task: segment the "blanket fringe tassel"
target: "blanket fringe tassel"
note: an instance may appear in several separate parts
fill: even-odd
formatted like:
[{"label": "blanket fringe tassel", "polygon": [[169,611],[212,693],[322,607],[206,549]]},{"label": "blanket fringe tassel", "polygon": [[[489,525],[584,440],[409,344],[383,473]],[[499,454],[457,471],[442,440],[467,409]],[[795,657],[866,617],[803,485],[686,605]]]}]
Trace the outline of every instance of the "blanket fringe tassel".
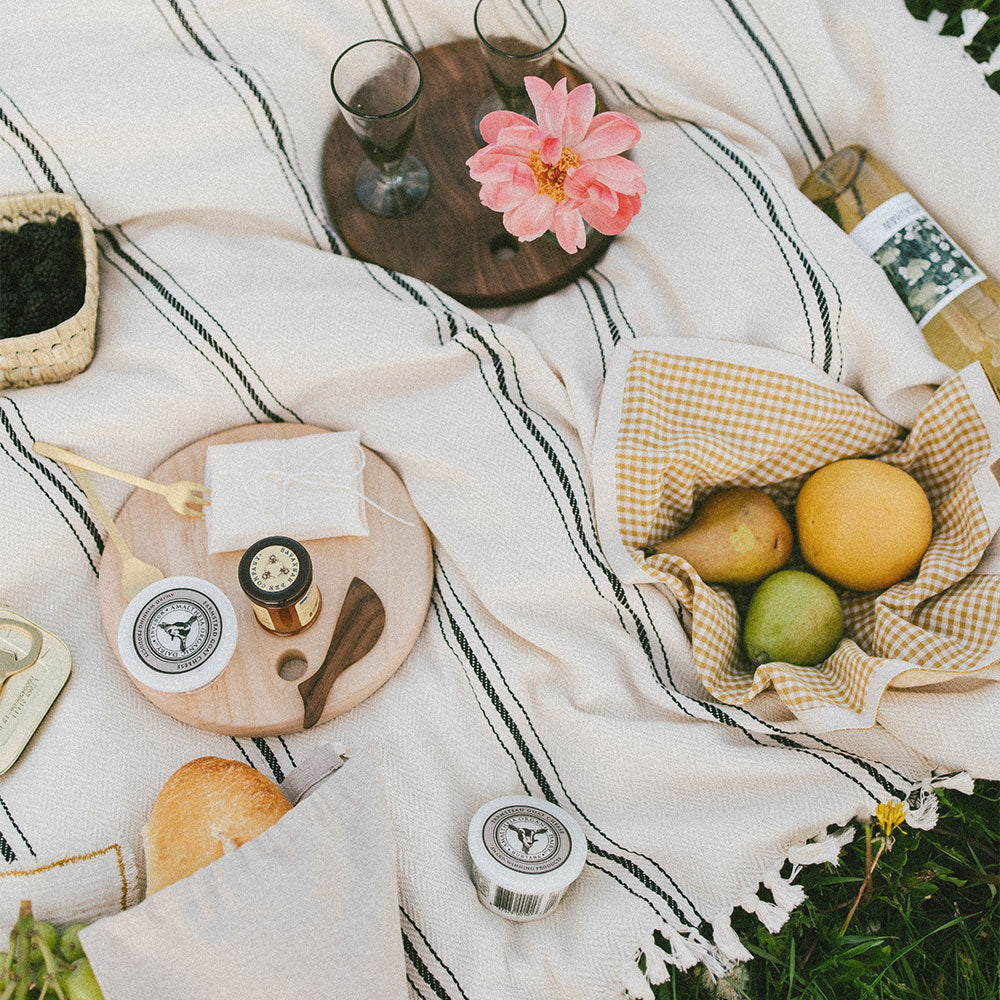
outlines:
[{"label": "blanket fringe tassel", "polygon": [[[740,963],[750,962],[753,956],[741,942],[732,925],[732,909],[718,914],[711,922],[712,941],[695,932],[682,932],[671,926],[663,926],[650,933],[623,971],[623,996],[632,1000],[655,1000],[655,987],[669,980],[671,968],[687,970],[703,962],[710,980],[721,981],[719,996],[725,996],[725,980]],[[769,932],[777,933],[789,918],[792,911],[806,899],[805,890],[794,882],[803,866],[824,863],[837,864],[842,848],[853,840],[856,827],[849,825],[819,835],[811,841],[788,848],[785,860],[793,866],[787,875],[781,875],[785,861],[766,874],[761,883],[771,896],[771,902],[754,893],[739,902],[741,908],[755,915]],[[927,777],[909,796],[906,824],[917,829],[930,829],[936,824],[938,813],[937,788],[948,788],[972,795],[975,782],[967,772],[951,772]]]},{"label": "blanket fringe tassel", "polygon": [[[627,961],[623,974],[623,996],[635,1000],[655,1000],[655,987],[669,980],[671,967],[684,971],[703,962],[712,980],[724,979],[737,965],[752,960],[752,954],[744,947],[732,926],[731,911],[718,914],[711,922],[712,936],[711,942],[696,933],[684,933],[670,926],[661,926],[642,943],[634,959]],[[770,932],[776,933],[789,918],[791,911],[805,899],[805,890],[794,882],[803,865],[837,861],[841,848],[854,838],[854,827],[846,827],[831,833],[824,833],[812,841],[789,849],[786,860],[793,866],[789,875],[781,875],[784,862],[768,873],[761,882],[773,900],[769,901],[754,893],[739,902],[741,908],[755,915]]]},{"label": "blanket fringe tassel", "polygon": [[944,774],[936,774],[924,780],[919,788],[910,797],[909,809],[905,821],[908,826],[918,829],[930,829],[935,826],[938,816],[938,800],[934,792],[934,788],[945,788],[954,789],[966,794],[972,794],[974,790],[974,781],[968,772],[953,772]]}]

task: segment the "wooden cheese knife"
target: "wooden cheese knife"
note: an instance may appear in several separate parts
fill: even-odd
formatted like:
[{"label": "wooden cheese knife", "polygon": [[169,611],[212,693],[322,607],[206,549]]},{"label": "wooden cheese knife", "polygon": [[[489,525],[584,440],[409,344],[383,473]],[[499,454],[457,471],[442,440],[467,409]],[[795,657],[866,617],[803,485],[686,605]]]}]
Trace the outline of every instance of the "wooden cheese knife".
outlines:
[{"label": "wooden cheese knife", "polygon": [[374,647],[385,628],[386,614],[382,601],[370,586],[358,577],[354,577],[349,586],[342,605],[329,647],[323,661],[317,670],[298,685],[304,707],[304,729],[312,728],[319,720],[334,682],[341,673],[364,656]]}]

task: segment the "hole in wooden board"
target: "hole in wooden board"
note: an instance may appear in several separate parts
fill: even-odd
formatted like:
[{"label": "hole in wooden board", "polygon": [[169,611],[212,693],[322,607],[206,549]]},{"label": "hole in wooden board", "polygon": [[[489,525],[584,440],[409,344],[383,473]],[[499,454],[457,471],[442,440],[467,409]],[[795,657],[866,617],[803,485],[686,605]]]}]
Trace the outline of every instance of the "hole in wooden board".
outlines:
[{"label": "hole in wooden board", "polygon": [[277,665],[277,674],[285,681],[295,681],[303,677],[308,668],[308,664],[302,652],[298,650],[289,650],[283,654]]},{"label": "hole in wooden board", "polygon": [[504,232],[493,238],[490,242],[490,248],[491,254],[499,260],[507,260],[512,258],[518,253],[519,247],[519,242],[512,234]]}]

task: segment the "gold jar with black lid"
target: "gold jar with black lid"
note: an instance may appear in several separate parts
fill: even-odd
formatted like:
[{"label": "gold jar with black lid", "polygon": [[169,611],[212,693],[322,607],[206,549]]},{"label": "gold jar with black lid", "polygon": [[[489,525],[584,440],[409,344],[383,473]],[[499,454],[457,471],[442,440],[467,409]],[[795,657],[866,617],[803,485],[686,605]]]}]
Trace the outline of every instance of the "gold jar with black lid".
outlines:
[{"label": "gold jar with black lid", "polygon": [[258,622],[269,632],[280,635],[290,635],[303,631],[317,618],[321,607],[321,594],[314,582],[311,558],[303,545],[294,539],[283,536],[269,536],[256,542],[245,551],[240,561],[238,572],[240,586],[250,602]]}]

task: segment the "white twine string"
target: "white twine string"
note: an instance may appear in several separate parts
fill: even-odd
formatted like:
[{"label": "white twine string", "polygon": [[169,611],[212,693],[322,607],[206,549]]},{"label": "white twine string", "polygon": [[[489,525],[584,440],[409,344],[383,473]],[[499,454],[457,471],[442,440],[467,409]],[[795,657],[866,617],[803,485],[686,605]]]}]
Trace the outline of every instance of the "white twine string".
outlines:
[{"label": "white twine string", "polygon": [[[281,449],[281,469],[268,468],[263,470],[256,480],[250,479],[246,484],[247,498],[258,513],[268,513],[266,499],[272,492],[261,489],[261,481],[266,477],[277,479],[280,492],[282,530],[287,523],[287,512],[289,488],[294,484],[342,491],[352,494],[387,516],[407,526],[415,526],[415,522],[409,521],[390,512],[369,497],[354,485],[363,472],[366,462],[365,452],[359,444],[352,444],[356,456],[354,468],[343,472],[316,474],[307,469],[299,472],[289,472],[287,465],[287,452],[285,448]],[[328,458],[330,448],[342,447],[342,443],[333,443],[324,451],[315,457],[313,467]]]}]

